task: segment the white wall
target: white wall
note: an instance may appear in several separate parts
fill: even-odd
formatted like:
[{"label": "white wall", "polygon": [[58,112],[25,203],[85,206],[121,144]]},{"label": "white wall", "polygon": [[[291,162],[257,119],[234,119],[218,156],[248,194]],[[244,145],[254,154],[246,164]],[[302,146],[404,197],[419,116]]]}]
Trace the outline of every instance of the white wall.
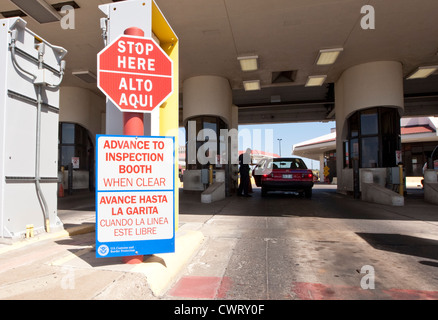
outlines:
[{"label": "white wall", "polygon": [[[69,122],[78,124],[87,129],[94,144],[95,142],[96,134],[105,134],[105,117],[106,99],[103,97],[96,94],[89,90],[77,87],[61,87],[60,94],[60,105],[59,122]],[[75,170],[73,174],[73,189],[84,189],[88,188],[89,171]],[[62,182],[65,190],[68,186],[68,172],[65,170]],[[61,172],[57,174],[61,177]]]},{"label": "white wall", "polygon": [[59,122],[70,122],[79,124],[89,130],[92,138],[94,141],[96,133],[97,134],[105,133],[102,130],[104,127],[102,114],[105,113],[106,102],[105,98],[96,94],[89,90],[77,87],[61,87],[60,94],[60,105]]}]

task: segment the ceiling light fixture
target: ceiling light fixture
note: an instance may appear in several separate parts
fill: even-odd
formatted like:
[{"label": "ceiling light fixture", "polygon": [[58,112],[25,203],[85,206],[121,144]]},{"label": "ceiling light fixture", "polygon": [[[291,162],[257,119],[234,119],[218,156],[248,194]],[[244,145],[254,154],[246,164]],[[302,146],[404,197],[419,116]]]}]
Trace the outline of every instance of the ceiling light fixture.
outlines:
[{"label": "ceiling light fixture", "polygon": [[239,60],[242,71],[254,71],[258,69],[258,62],[257,64],[258,56],[256,55],[254,56],[250,56],[238,57],[237,59]]},{"label": "ceiling light fixture", "polygon": [[322,86],[325,81],[327,77],[326,75],[319,75],[315,76],[309,76],[307,81],[305,85],[305,87],[318,86]]},{"label": "ceiling light fixture", "polygon": [[55,22],[60,21],[62,18],[60,14],[51,6],[43,0],[11,0],[14,4],[18,6],[22,11],[33,18],[40,23],[44,23]]},{"label": "ceiling light fixture", "polygon": [[329,65],[334,64],[340,54],[343,50],[343,48],[335,48],[333,49],[326,49],[320,50],[317,58],[316,63],[318,65]]},{"label": "ceiling light fixture", "polygon": [[438,70],[438,65],[434,65],[436,66],[427,66],[419,67],[412,73],[407,77],[408,80],[415,79],[419,79],[426,78]]},{"label": "ceiling light fixture", "polygon": [[245,91],[253,91],[260,90],[261,88],[260,84],[260,80],[251,80],[249,81],[243,81],[243,84]]}]

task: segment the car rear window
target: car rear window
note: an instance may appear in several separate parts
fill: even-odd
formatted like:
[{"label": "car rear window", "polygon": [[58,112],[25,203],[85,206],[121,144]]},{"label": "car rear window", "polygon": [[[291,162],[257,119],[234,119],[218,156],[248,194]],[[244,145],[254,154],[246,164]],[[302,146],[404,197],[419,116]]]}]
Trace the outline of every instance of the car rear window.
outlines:
[{"label": "car rear window", "polygon": [[307,169],[306,165],[305,164],[302,160],[303,159],[273,159],[275,160],[269,162],[268,165],[268,169]]}]

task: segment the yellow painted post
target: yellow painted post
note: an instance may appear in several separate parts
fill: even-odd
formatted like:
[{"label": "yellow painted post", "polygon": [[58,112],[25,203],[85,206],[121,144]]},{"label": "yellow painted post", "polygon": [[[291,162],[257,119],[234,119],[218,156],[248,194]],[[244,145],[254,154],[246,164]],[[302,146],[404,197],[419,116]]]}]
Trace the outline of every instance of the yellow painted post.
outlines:
[{"label": "yellow painted post", "polygon": [[178,230],[179,214],[179,185],[177,182],[179,178],[178,151],[179,107],[179,47],[178,38],[155,3],[153,1],[152,8],[152,31],[159,40],[161,48],[169,55],[173,63],[173,94],[164,102],[160,108],[160,136],[171,136],[175,137],[175,225],[176,231]]},{"label": "yellow painted post", "polygon": [[213,165],[210,165],[209,168],[209,183],[210,185],[213,184]]}]

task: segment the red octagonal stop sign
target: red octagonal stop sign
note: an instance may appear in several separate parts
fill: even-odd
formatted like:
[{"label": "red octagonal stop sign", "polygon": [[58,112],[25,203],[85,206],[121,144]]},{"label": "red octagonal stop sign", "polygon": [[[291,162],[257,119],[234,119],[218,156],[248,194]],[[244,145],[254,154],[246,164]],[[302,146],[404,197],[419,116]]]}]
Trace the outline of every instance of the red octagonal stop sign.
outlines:
[{"label": "red octagonal stop sign", "polygon": [[168,56],[156,43],[153,39],[141,37],[125,35],[121,35],[98,54],[97,68],[98,72],[97,79],[98,88],[122,111],[131,112],[149,112],[161,104],[169,97],[173,90],[172,71],[172,61]]}]

